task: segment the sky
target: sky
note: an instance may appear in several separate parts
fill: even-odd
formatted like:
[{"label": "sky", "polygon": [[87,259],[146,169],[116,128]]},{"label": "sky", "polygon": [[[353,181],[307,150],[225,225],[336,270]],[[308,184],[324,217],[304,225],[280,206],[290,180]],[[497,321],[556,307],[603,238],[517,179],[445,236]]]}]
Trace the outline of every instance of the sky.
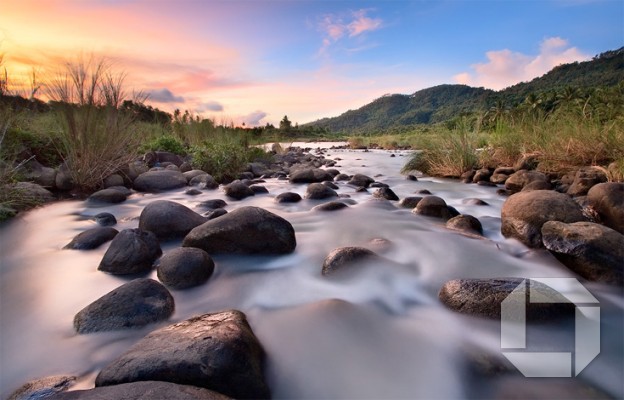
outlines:
[{"label": "sky", "polygon": [[59,70],[64,63],[87,57],[104,58],[111,61],[116,70],[124,73],[128,91],[141,91],[150,95],[146,103],[166,111],[185,110],[218,121],[252,126],[278,123],[286,114],[291,121],[301,124],[358,108],[387,93],[410,94],[418,90],[441,84],[462,84],[498,90],[542,75],[559,64],[587,60],[600,53],[624,47],[624,0],[501,0],[403,1],[199,0],[3,0],[0,9],[0,52],[8,75],[15,83],[35,71],[42,80]]}]

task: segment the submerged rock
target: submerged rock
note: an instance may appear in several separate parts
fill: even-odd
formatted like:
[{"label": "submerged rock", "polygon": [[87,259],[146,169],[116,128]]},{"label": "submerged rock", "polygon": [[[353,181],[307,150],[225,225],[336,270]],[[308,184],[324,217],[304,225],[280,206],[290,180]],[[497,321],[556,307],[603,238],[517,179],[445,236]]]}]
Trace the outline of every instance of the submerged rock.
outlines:
[{"label": "submerged rock", "polygon": [[98,267],[98,270],[117,275],[142,273],[150,271],[153,263],[162,253],[158,240],[155,234],[151,232],[138,229],[127,229],[118,233],[112,241]]},{"label": "submerged rock", "polygon": [[338,195],[334,190],[321,183],[312,183],[307,186],[305,197],[307,199],[323,199],[333,197],[337,197]]},{"label": "submerged rock", "polygon": [[377,254],[370,250],[362,247],[341,247],[333,250],[324,260],[321,273],[325,276],[335,273],[339,270],[341,270],[358,262],[368,261],[379,257]]},{"label": "submerged rock", "polygon": [[329,211],[336,211],[344,208],[348,208],[348,206],[345,202],[341,201],[329,201],[331,202],[324,203],[316,206],[311,209],[311,211],[320,211],[324,212]]},{"label": "submerged rock", "polygon": [[237,200],[241,200],[247,197],[254,196],[255,192],[248,186],[239,180],[236,180],[224,186],[224,190],[227,197]]},{"label": "submerged rock", "polygon": [[63,247],[64,249],[85,250],[89,250],[94,249],[107,242],[113,239],[119,232],[115,229],[111,227],[98,227],[96,228],[90,229],[83,232],[74,237],[70,243]]},{"label": "submerged rock", "polygon": [[194,228],[206,222],[206,218],[195,212],[182,204],[176,202],[164,200],[157,200],[148,204],[142,211],[139,218],[139,229],[152,232],[161,240],[178,238],[182,238]]},{"label": "submerged rock", "polygon": [[183,247],[174,249],[164,254],[158,261],[156,265],[158,279],[168,287],[175,289],[183,289],[199,285],[207,281],[213,273],[215,267],[214,262],[207,252],[201,249],[190,247]]},{"label": "submerged rock", "polygon": [[278,203],[294,203],[298,202],[302,200],[301,196],[297,193],[291,192],[284,192],[276,196],[275,201]]},{"label": "submerged rock", "polygon": [[448,220],[453,216],[446,203],[443,199],[437,196],[431,195],[423,198],[419,201],[415,209],[411,211],[416,214]]},{"label": "submerged rock", "polygon": [[483,230],[482,225],[478,219],[471,215],[464,214],[453,217],[447,221],[446,226],[447,228],[467,233],[470,233],[479,235],[483,235]]}]

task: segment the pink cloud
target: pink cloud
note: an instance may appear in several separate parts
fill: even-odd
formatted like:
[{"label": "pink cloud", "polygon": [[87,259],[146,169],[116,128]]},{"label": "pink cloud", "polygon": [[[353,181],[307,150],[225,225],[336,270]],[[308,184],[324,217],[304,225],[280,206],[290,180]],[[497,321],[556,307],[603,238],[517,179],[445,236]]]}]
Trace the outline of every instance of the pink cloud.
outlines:
[{"label": "pink cloud", "polygon": [[379,29],[382,25],[382,20],[378,18],[373,19],[366,16],[367,10],[361,10],[354,12],[354,17],[357,18],[348,25],[349,35],[351,37],[357,36],[365,32],[369,31],[373,31]]},{"label": "pink cloud", "polygon": [[380,29],[383,25],[383,21],[379,18],[371,18],[366,15],[370,11],[366,9],[361,9],[350,13],[348,21],[345,21],[343,17],[336,15],[326,15],[319,24],[319,28],[324,35],[322,45],[319,51],[319,55],[325,55],[332,44],[344,38],[347,33],[349,38],[351,38],[362,35],[362,34]]}]

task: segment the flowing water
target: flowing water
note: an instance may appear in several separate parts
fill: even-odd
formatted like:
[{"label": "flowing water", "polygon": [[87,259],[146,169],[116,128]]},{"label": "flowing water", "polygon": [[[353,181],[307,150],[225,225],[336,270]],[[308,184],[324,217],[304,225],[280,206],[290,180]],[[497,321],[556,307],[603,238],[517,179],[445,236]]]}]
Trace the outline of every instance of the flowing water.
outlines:
[{"label": "flowing water", "polygon": [[[443,282],[457,278],[518,277],[574,277],[548,253],[530,251],[518,242],[504,239],[500,233],[500,210],[504,199],[492,188],[431,178],[409,181],[399,174],[408,153],[377,151],[330,150],[327,158],[341,158],[337,168],[346,174],[363,173],[389,185],[401,199],[426,188],[460,211],[478,217],[484,226],[485,241],[446,230],[438,220],[416,215],[392,202],[374,200],[370,193],[358,193],[342,182],[338,193],[350,195],[350,208],[334,212],[314,212],[309,210],[323,201],[304,200],[295,204],[276,204],[273,197],[286,190],[305,194],[305,186],[269,178],[265,185],[271,193],[237,201],[227,200],[221,190],[205,191],[199,196],[187,196],[182,189],[162,194],[135,194],[119,205],[92,207],[81,201],[62,201],[32,211],[0,227],[0,395],[4,398],[29,379],[60,374],[75,374],[82,377],[77,388],[92,387],[96,372],[151,330],[195,315],[235,308],[247,313],[251,326],[268,353],[266,375],[274,398],[427,399],[485,398],[494,395],[499,378],[482,373],[501,364],[500,322],[464,316],[445,309],[436,296]],[[172,291],[177,307],[170,321],[136,330],[77,335],[72,328],[73,317],[83,307],[127,281],[123,277],[108,275],[96,269],[108,245],[92,251],[61,250],[75,235],[96,225],[89,217],[104,211],[113,213],[119,221],[116,229],[136,228],[141,209],[156,198],[176,201],[193,209],[201,201],[219,198],[228,201],[227,211],[245,205],[262,207],[287,219],[295,227],[297,242],[295,253],[282,256],[215,256],[216,271],[206,285],[182,291]],[[623,319],[624,301],[620,290],[597,284],[585,284],[601,304],[601,353],[576,379],[618,398],[623,397]],[[350,276],[331,280],[319,273],[325,256],[338,246],[369,246],[388,261],[362,266]],[[529,330],[529,346],[539,350],[570,351],[574,348],[574,326],[551,324]],[[469,198],[486,200],[487,206],[466,205]],[[180,245],[180,240],[162,244],[165,252]],[[537,378],[523,378],[529,386]]]}]

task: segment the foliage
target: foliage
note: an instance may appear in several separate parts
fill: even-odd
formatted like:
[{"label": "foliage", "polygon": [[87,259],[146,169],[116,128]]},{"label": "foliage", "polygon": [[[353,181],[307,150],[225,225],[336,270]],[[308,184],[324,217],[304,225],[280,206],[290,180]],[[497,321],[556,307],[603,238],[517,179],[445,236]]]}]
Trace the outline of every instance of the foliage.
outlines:
[{"label": "foliage", "polygon": [[192,163],[194,168],[204,170],[210,174],[219,182],[225,182],[230,181],[236,178],[246,165],[248,161],[247,147],[244,141],[239,137],[233,135],[222,134],[214,136],[200,145],[195,145],[190,148],[190,153],[192,157]]},{"label": "foliage", "polygon": [[186,154],[187,150],[183,143],[176,137],[170,134],[163,134],[152,139],[141,146],[141,150],[144,152],[155,151],[165,151],[180,155]]}]

